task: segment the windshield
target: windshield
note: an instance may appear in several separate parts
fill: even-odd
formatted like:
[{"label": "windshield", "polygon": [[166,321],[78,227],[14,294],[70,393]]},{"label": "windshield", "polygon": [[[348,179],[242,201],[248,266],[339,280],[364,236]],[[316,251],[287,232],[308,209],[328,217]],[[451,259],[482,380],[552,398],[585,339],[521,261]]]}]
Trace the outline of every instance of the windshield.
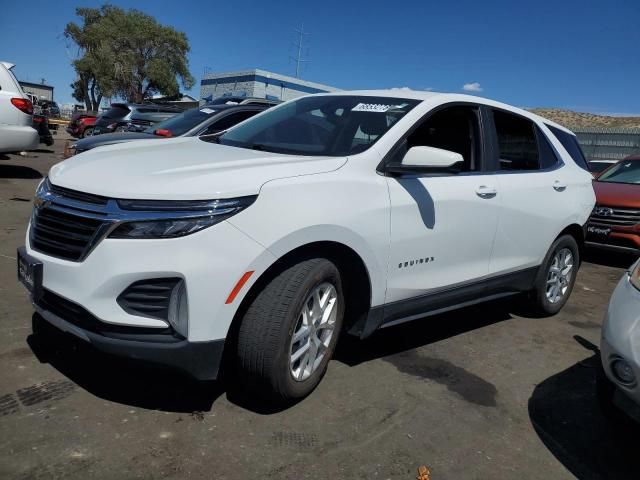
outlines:
[{"label": "windshield", "polygon": [[145,130],[144,133],[153,134],[157,130],[161,129],[168,130],[172,136],[180,136],[198,125],[217,112],[215,109],[204,107],[199,109],[197,108],[189,110],[166,120],[155,124]]},{"label": "windshield", "polygon": [[315,156],[340,156],[351,155],[365,151],[387,132],[394,124],[419,103],[419,100],[385,97],[334,95],[321,95],[305,97],[272,109],[233,128],[219,139],[219,143],[232,146],[282,153]]},{"label": "windshield", "polygon": [[640,184],[640,161],[626,160],[628,161],[623,160],[618,163],[603,173],[598,179],[598,181],[605,182],[633,184]]}]

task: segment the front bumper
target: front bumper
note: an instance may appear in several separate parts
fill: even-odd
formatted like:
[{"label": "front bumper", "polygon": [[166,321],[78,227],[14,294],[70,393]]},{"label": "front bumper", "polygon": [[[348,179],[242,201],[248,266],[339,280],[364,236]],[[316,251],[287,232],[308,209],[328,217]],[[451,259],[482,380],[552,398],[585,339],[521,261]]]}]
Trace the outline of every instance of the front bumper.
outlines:
[{"label": "front bumper", "polygon": [[164,341],[151,341],[143,335],[134,333],[118,335],[120,338],[103,334],[80,327],[71,318],[65,319],[50,311],[38,301],[34,301],[34,306],[39,315],[51,325],[61,331],[72,335],[90,344],[97,349],[106,353],[171,368],[186,374],[198,380],[213,380],[217,378],[222,358],[224,346],[224,340],[218,340],[206,342],[190,342],[186,340]]},{"label": "front bumper", "polygon": [[[629,278],[626,273],[618,284],[612,296],[603,325],[601,343],[601,358],[605,374],[616,387],[617,391],[626,397],[624,402],[620,402],[619,406],[635,417],[639,411],[640,401],[640,292],[629,282]],[[628,385],[621,383],[614,374],[611,367],[612,361],[619,358],[624,359],[631,367],[637,379],[635,383]]]}]

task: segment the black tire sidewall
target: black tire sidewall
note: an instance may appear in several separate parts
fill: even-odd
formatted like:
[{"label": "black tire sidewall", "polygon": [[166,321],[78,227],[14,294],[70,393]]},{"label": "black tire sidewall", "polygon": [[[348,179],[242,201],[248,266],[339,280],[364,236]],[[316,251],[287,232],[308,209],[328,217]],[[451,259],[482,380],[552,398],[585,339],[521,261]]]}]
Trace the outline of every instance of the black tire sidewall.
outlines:
[{"label": "black tire sidewall", "polygon": [[82,134],[82,138],[86,138],[88,136],[92,135],[93,131],[93,128],[91,127],[89,127],[85,129]]},{"label": "black tire sidewall", "polygon": [[[554,242],[546,256],[545,261],[536,281],[535,298],[537,308],[542,314],[551,315],[558,313],[564,306],[570,297],[575,284],[580,262],[580,255],[577,243],[573,237],[569,235],[563,235]],[[562,299],[556,303],[550,303],[546,295],[546,284],[550,267],[557,252],[566,247],[571,251],[574,261],[573,273],[566,293]]]},{"label": "black tire sidewall", "polygon": [[[274,376],[278,384],[276,388],[288,398],[302,398],[311,392],[317,385],[323,377],[334,351],[342,325],[345,308],[343,289],[339,272],[336,266],[328,260],[324,260],[312,270],[304,281],[289,309],[286,321],[287,325],[286,334],[282,336],[283,344],[281,343],[280,353],[274,365],[277,370]],[[318,368],[310,377],[303,381],[295,381],[291,374],[289,365],[291,340],[302,308],[309,295],[316,287],[325,282],[331,283],[336,289],[338,300],[338,309],[333,337],[322,361]]]}]

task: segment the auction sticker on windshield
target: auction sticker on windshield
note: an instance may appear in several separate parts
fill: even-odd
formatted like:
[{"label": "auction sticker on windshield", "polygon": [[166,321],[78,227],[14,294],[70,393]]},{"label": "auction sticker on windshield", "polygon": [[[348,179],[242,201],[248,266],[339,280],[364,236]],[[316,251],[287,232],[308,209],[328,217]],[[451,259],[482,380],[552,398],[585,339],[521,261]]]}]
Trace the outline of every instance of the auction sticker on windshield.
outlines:
[{"label": "auction sticker on windshield", "polygon": [[351,111],[356,112],[375,112],[382,113],[386,112],[390,109],[395,107],[395,105],[374,104],[360,103],[353,107]]}]

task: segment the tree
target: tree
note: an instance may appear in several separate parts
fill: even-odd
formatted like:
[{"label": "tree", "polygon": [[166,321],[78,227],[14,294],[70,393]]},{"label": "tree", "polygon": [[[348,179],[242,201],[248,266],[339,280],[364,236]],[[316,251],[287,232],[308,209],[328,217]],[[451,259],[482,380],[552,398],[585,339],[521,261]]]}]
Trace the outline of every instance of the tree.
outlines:
[{"label": "tree", "polygon": [[75,11],[83,20],[83,25],[79,26],[72,22],[66,26],[65,35],[77,44],[80,56],[73,63],[79,78],[74,84],[74,93],[84,100],[88,108],[98,109],[102,95],[122,97],[131,102],[141,102],[157,93],[169,96],[179,93],[178,79],[185,88],[190,88],[195,82],[188,69],[187,55],[190,49],[186,35],[170,27],[161,25],[152,17],[137,10],[125,10],[105,4],[101,9],[79,8]]}]

